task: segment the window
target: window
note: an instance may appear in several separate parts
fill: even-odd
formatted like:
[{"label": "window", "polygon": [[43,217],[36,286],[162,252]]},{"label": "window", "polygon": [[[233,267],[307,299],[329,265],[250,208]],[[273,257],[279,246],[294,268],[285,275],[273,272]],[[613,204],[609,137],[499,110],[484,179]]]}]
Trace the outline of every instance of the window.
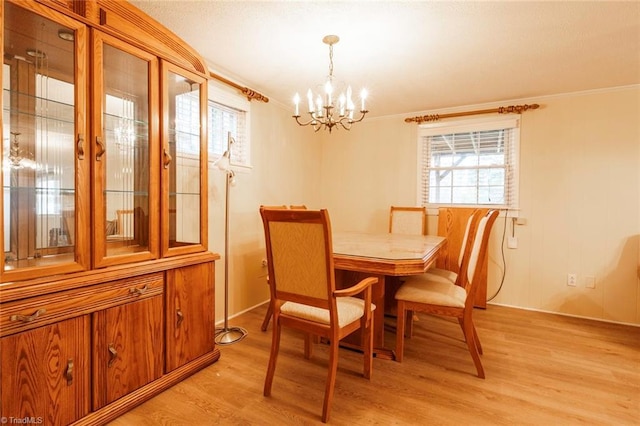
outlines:
[{"label": "window", "polygon": [[249,101],[243,97],[231,94],[210,84],[209,89],[208,114],[208,141],[209,161],[216,161],[227,149],[229,133],[234,141],[231,149],[231,166],[251,167],[250,159],[249,126]]},{"label": "window", "polygon": [[494,117],[490,120],[470,120],[462,122],[421,125],[418,132],[419,167],[418,180],[419,200],[423,206],[443,205],[480,205],[516,209],[518,205],[518,174],[519,118],[498,119]]}]

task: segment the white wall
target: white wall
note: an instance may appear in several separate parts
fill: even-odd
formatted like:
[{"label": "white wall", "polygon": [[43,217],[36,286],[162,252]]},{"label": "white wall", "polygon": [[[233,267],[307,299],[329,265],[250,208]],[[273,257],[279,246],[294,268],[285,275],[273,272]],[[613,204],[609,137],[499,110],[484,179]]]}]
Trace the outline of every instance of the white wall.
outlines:
[{"label": "white wall", "polygon": [[[593,92],[461,107],[453,110],[481,109],[520,103],[541,103],[540,109],[523,113],[521,123],[520,215],[528,221],[525,226],[515,226],[520,248],[513,250],[505,249],[506,275],[502,289],[493,302],[503,304],[640,325],[640,281],[637,276],[640,254],[640,86]],[[238,175],[238,185],[232,189],[231,222],[230,314],[239,313],[269,299],[265,281],[266,270],[259,265],[264,253],[264,237],[258,210],[260,204],[306,204],[312,208],[329,208],[333,229],[386,232],[389,205],[416,205],[416,125],[403,123],[405,117],[432,112],[427,111],[399,116],[366,119],[351,130],[315,133],[294,123],[288,106],[252,101],[252,172]],[[210,175],[210,249],[222,254],[224,250],[223,225],[224,178],[214,171]],[[488,295],[493,295],[499,286],[503,269],[500,249],[504,220],[498,219],[492,233]],[[217,263],[216,317],[220,320],[223,314],[223,260]],[[578,273],[578,287],[566,286],[567,273]],[[584,278],[595,276],[596,289],[586,289]],[[437,216],[430,216],[429,231],[435,233]]]},{"label": "white wall", "polygon": [[[640,199],[638,195],[638,153],[640,149],[639,105],[640,93],[637,87],[633,89],[607,91],[543,100],[545,108],[530,114],[523,121],[521,159],[522,164],[521,193],[522,214],[529,219],[528,226],[516,228],[523,250],[509,252],[507,265],[510,269],[503,293],[496,298],[496,302],[628,323],[640,323],[636,271],[640,233]],[[578,286],[569,288],[566,284],[567,273],[578,273]],[[585,277],[595,277],[596,289],[585,288]]]}]

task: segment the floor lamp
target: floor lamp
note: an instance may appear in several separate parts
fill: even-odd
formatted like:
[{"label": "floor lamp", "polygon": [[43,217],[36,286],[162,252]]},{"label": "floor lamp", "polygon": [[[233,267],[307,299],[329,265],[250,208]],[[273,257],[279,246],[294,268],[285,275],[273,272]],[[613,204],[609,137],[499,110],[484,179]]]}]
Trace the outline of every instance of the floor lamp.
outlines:
[{"label": "floor lamp", "polygon": [[235,343],[241,340],[247,335],[247,331],[243,328],[239,327],[229,327],[228,320],[229,282],[229,202],[230,186],[233,186],[235,182],[235,174],[230,166],[230,152],[231,146],[234,141],[229,131],[227,142],[227,149],[216,163],[217,167],[225,173],[225,257],[224,261],[225,267],[224,287],[225,295],[224,318],[224,328],[216,328],[215,333],[215,342],[220,345],[227,345]]}]

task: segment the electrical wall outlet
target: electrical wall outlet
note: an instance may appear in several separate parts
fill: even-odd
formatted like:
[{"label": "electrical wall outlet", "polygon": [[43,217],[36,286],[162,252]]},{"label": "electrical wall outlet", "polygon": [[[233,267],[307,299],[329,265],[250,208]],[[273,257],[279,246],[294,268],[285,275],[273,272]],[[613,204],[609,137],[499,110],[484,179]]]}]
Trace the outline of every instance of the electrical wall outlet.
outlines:
[{"label": "electrical wall outlet", "polygon": [[573,273],[571,273],[567,275],[567,285],[570,286],[577,286],[577,274]]},{"label": "electrical wall outlet", "polygon": [[595,277],[593,276],[585,276],[585,287],[588,288],[595,289]]}]

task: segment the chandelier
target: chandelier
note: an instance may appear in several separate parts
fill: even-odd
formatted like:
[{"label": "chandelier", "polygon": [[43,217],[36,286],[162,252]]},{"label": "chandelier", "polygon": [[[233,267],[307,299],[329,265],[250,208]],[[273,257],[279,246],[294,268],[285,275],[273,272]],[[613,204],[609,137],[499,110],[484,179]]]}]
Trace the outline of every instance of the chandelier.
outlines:
[{"label": "chandelier", "polygon": [[307,91],[309,121],[305,122],[301,122],[299,109],[300,97],[298,93],[294,96],[295,113],[293,117],[300,126],[312,125],[316,132],[323,128],[328,129],[330,133],[334,126],[339,125],[346,130],[350,130],[352,124],[363,120],[368,111],[365,107],[365,100],[367,96],[367,90],[362,88],[360,99],[360,112],[361,116],[357,119],[354,119],[354,115],[355,107],[352,98],[352,93],[351,86],[349,86],[337,96],[333,95],[336,88],[333,79],[333,45],[339,41],[339,37],[335,35],[326,35],[322,41],[329,46],[329,75],[323,87],[324,93],[314,95],[311,89]]},{"label": "chandelier", "polygon": [[13,137],[8,152],[8,166],[13,169],[18,169],[29,168],[35,170],[38,168],[37,164],[34,160],[34,154],[20,147],[20,142],[18,137],[22,134],[19,132],[9,132]]}]

